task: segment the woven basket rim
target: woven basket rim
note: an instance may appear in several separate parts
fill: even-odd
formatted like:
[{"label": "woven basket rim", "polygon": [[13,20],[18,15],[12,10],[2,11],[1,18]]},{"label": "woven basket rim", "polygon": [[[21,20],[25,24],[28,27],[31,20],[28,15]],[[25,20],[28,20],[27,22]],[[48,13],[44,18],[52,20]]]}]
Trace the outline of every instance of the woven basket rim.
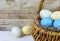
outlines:
[{"label": "woven basket rim", "polygon": [[60,36],[60,32],[52,31],[46,30],[39,26],[38,24],[34,23],[35,27],[33,27],[37,29],[35,30],[37,30],[41,33],[53,36]]}]

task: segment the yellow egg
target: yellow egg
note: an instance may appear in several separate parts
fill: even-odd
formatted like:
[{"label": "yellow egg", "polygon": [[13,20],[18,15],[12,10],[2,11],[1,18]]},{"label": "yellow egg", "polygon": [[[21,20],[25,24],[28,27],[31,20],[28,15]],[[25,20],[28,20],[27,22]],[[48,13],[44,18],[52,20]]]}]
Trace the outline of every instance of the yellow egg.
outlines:
[{"label": "yellow egg", "polygon": [[56,11],[52,13],[51,16],[51,17],[53,20],[60,19],[60,11]]},{"label": "yellow egg", "polygon": [[25,35],[31,34],[32,30],[32,26],[26,25],[27,26],[23,26],[22,30]]}]

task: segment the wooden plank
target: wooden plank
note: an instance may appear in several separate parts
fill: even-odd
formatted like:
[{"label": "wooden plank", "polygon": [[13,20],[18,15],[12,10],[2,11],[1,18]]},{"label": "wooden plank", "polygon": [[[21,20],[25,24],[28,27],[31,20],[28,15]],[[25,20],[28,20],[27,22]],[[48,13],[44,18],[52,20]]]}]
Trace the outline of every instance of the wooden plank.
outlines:
[{"label": "wooden plank", "polygon": [[12,30],[10,29],[14,26],[19,26],[21,28],[25,25],[32,25],[33,21],[33,19],[0,19],[0,30]]},{"label": "wooden plank", "polygon": [[[6,1],[8,0],[0,0],[0,19],[3,19],[1,18],[5,19],[9,18],[7,19],[18,19],[16,18],[21,19],[25,19],[23,18],[27,19],[30,18],[34,18],[37,11],[37,10],[40,0],[13,0],[15,1],[11,0]],[[9,3],[9,4],[8,5],[8,3]]]},{"label": "wooden plank", "polygon": [[43,9],[47,9],[51,11],[60,11],[60,0],[45,0],[43,5]]},{"label": "wooden plank", "polygon": [[26,11],[23,12],[19,10],[15,11],[16,10],[9,10],[11,11],[7,10],[9,11],[5,10],[1,10],[0,13],[0,19],[25,19],[23,18],[27,19],[30,18],[31,19],[35,17],[35,13],[34,15],[35,12],[31,11],[26,12]]}]

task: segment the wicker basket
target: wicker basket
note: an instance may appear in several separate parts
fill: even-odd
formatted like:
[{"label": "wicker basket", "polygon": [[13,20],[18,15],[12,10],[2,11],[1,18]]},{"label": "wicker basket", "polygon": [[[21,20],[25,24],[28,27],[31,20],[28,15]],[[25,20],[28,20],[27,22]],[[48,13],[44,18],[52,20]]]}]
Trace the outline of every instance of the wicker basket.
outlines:
[{"label": "wicker basket", "polygon": [[44,0],[41,0],[40,4],[38,9],[37,16],[34,20],[33,26],[33,30],[32,35],[34,39],[34,41],[60,41],[60,32],[56,31],[53,31],[55,30],[51,28],[47,30],[46,30],[39,26],[39,18],[40,20],[39,12],[42,8],[42,7]]}]

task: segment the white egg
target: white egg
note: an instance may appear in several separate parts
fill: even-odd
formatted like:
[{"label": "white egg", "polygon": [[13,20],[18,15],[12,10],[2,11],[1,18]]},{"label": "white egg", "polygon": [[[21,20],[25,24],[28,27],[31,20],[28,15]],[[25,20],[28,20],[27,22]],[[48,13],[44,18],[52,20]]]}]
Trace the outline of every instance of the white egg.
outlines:
[{"label": "white egg", "polygon": [[22,30],[25,35],[27,35],[31,34],[32,30],[32,26],[25,25],[27,26],[23,26]]},{"label": "white egg", "polygon": [[47,17],[51,17],[49,16],[53,13],[52,12],[46,9],[44,9],[40,11],[40,14],[41,18]]},{"label": "white egg", "polygon": [[18,37],[22,36],[22,31],[19,27],[15,26],[14,26],[11,31],[14,36]]}]

